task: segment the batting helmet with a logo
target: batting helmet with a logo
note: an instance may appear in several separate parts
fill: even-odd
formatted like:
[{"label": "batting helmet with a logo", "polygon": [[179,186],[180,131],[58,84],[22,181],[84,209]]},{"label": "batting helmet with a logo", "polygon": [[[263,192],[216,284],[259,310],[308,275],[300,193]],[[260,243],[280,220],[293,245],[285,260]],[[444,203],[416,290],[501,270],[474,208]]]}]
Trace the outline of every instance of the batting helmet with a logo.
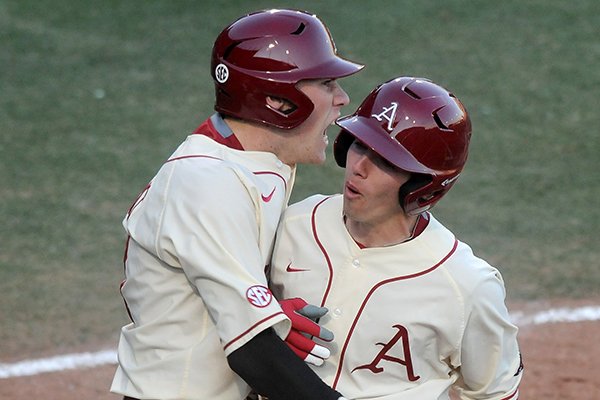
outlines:
[{"label": "batting helmet with a logo", "polygon": [[[216,40],[213,48],[211,68],[216,90],[215,110],[225,115],[262,123],[284,129],[290,129],[299,125],[312,113],[314,106],[310,99],[295,87],[299,80],[314,79],[340,78],[358,72],[363,66],[340,57],[328,29],[318,17],[303,11],[291,10],[267,10],[253,13],[240,18],[223,30]],[[284,113],[268,107],[266,101],[267,96],[285,100],[292,104],[292,110]]]},{"label": "batting helmet with a logo", "polygon": [[399,199],[404,211],[409,214],[417,214],[430,208],[446,194],[458,178],[466,163],[471,133],[471,123],[467,111],[459,100],[444,88],[426,79],[407,77],[399,77],[380,85],[368,95],[353,115],[339,118],[336,122],[342,129],[334,143],[334,156],[338,165],[345,167],[347,152],[354,139],[359,140],[390,163],[403,170],[413,173],[409,181],[400,188]]}]

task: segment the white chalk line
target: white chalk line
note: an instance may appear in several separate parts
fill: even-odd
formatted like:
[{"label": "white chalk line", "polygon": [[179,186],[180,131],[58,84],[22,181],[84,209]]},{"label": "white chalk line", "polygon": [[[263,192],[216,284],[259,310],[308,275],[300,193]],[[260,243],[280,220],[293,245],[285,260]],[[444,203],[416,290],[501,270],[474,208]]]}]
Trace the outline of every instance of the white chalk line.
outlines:
[{"label": "white chalk line", "polygon": [[529,315],[522,312],[517,312],[511,313],[511,319],[514,324],[520,327],[531,325],[539,325],[549,323],[567,323],[587,321],[595,321],[600,320],[600,306],[583,306],[585,307],[571,308],[558,308],[545,310]]},{"label": "white chalk line", "polygon": [[[20,361],[15,363],[0,363],[0,379],[35,375],[43,373],[75,369],[89,368],[117,363],[117,352],[113,349],[101,350],[103,351],[68,354],[46,358]],[[528,315],[522,312],[511,313],[511,318],[514,323],[521,327],[529,325],[538,325],[550,323],[568,323],[584,321],[595,321],[600,320],[600,306],[587,306],[575,308],[561,308],[549,309]]]},{"label": "white chalk line", "polygon": [[110,364],[116,364],[117,360],[117,355],[115,350],[103,350],[92,353],[79,353],[62,355],[46,358],[27,360],[9,364],[0,364],[0,379],[4,378],[28,376],[49,372],[53,372],[65,370],[95,367]]}]

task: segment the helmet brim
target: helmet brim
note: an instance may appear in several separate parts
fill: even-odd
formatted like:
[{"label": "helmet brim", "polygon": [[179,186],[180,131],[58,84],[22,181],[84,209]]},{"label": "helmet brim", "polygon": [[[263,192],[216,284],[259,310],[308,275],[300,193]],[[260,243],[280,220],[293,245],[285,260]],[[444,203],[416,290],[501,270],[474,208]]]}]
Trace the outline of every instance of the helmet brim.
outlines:
[{"label": "helmet brim", "polygon": [[374,130],[364,118],[360,116],[350,115],[351,116],[342,117],[337,120],[335,124],[366,145],[388,162],[401,169],[409,172],[433,175],[437,175],[437,171],[431,169],[422,164],[404,147],[390,136],[384,134],[379,130]]},{"label": "helmet brim", "polygon": [[336,57],[332,59],[310,68],[299,69],[293,69],[285,71],[251,71],[240,68],[237,69],[248,74],[250,73],[255,77],[279,82],[296,83],[301,80],[320,79],[334,79],[346,77],[355,74],[364,68],[364,65],[350,61],[340,57]]},{"label": "helmet brim", "polygon": [[312,79],[335,78],[340,78],[352,75],[358,72],[364,68],[363,64],[356,63],[338,56],[337,57],[322,64],[303,71],[302,79]]}]

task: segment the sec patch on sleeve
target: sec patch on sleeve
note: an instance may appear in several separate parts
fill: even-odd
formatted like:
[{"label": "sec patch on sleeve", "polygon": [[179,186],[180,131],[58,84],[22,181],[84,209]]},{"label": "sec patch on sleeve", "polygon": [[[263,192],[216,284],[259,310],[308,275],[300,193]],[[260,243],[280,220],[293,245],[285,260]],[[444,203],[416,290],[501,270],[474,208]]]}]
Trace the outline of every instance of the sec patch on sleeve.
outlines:
[{"label": "sec patch on sleeve", "polygon": [[252,305],[256,307],[263,308],[267,306],[272,302],[273,296],[270,290],[266,286],[258,285],[249,287],[246,294],[248,300]]}]

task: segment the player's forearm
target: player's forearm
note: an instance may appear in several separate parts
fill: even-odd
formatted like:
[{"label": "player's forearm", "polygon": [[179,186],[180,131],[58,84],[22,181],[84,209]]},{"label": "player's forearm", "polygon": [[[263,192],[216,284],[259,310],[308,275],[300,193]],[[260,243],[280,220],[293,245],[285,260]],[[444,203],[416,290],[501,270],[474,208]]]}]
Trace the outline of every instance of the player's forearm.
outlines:
[{"label": "player's forearm", "polygon": [[251,386],[258,392],[272,400],[299,400],[312,399],[337,400],[342,396],[327,385],[301,360],[291,351],[288,346],[269,328],[255,337],[245,345],[235,351],[228,356],[228,361],[231,368]]}]

